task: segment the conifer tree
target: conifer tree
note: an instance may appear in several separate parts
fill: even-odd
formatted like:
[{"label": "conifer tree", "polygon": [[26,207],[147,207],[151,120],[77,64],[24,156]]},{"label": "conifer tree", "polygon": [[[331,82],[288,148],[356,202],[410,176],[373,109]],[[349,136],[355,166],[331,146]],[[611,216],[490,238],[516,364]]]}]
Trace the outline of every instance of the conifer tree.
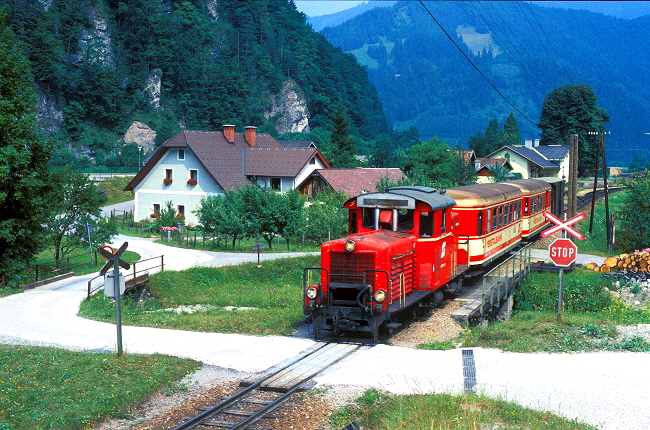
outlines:
[{"label": "conifer tree", "polygon": [[514,114],[511,112],[507,118],[504,124],[503,129],[503,137],[501,146],[510,145],[520,145],[522,140],[520,130]]},{"label": "conifer tree", "polygon": [[357,161],[355,157],[356,149],[353,136],[350,133],[350,127],[348,118],[345,111],[345,107],[341,104],[339,104],[337,111],[332,121],[331,132],[331,147],[327,159],[331,166],[339,168],[346,167],[354,167],[358,165]]},{"label": "conifer tree", "polygon": [[0,277],[11,283],[21,268],[25,266],[41,248],[43,244],[43,232],[42,221],[45,216],[48,203],[45,199],[47,184],[47,166],[51,154],[49,146],[42,139],[37,132],[36,113],[37,100],[28,63],[7,21],[6,9],[0,12]]}]

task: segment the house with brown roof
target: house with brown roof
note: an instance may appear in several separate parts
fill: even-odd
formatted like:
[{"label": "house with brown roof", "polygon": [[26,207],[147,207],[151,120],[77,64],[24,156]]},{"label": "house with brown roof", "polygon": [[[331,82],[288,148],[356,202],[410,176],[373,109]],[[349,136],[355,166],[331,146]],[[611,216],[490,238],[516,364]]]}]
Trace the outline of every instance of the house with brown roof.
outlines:
[{"label": "house with brown roof", "polygon": [[286,147],[268,134],[257,133],[256,127],[248,126],[243,133],[235,131],[235,125],[224,125],[222,131],[183,130],[168,140],[155,151],[131,182],[125,187],[125,191],[133,190],[135,197],[134,220],[147,219],[153,213],[165,207],[166,202],[171,201],[178,214],[184,216],[187,224],[198,224],[198,218],[193,212],[200,207],[201,199],[210,196],[223,195],[226,190],[253,183],[281,191],[287,191],[295,188],[312,174],[313,170],[330,168],[328,164],[317,149],[308,145]]},{"label": "house with brown roof", "polygon": [[379,191],[375,188],[382,178],[388,178],[390,181],[395,182],[405,177],[404,173],[398,168],[334,168],[332,169],[317,169],[304,181],[299,185],[299,189],[302,194],[313,196],[317,193],[330,189],[342,192],[351,197],[366,193]]}]

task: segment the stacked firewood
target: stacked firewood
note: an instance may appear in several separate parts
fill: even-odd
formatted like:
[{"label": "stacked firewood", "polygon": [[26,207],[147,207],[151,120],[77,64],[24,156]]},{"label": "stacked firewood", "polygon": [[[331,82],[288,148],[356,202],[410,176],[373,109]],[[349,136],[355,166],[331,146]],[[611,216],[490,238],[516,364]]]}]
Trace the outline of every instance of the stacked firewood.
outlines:
[{"label": "stacked firewood", "polygon": [[642,251],[636,251],[630,254],[621,254],[618,256],[609,257],[605,259],[603,264],[599,265],[598,263],[589,263],[586,267],[595,271],[600,272],[621,271],[650,272],[650,252],[649,248]]}]

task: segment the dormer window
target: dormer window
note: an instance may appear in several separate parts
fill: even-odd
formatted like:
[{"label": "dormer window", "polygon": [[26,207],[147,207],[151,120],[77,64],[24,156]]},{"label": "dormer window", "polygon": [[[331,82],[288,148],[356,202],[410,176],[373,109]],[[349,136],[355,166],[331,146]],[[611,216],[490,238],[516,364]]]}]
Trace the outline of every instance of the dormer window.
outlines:
[{"label": "dormer window", "polygon": [[178,152],[178,160],[184,160],[185,158],[185,150],[183,149],[179,149]]}]

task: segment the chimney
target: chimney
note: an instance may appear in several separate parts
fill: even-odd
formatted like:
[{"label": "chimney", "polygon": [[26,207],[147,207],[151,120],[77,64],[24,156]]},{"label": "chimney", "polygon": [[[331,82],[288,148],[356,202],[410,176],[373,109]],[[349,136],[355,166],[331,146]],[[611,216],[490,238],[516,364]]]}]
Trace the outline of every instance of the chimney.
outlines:
[{"label": "chimney", "polygon": [[525,147],[528,148],[532,148],[533,146],[533,140],[531,139],[525,139]]},{"label": "chimney", "polygon": [[255,147],[256,145],[256,128],[258,127],[252,126],[245,126],[245,138],[248,143],[251,147]]},{"label": "chimney", "polygon": [[224,136],[229,143],[234,143],[235,133],[235,127],[234,125],[230,125],[226,124],[228,125],[223,125],[223,132]]},{"label": "chimney", "polygon": [[534,139],[534,145],[532,146],[536,147],[539,147],[540,143],[540,139]]}]

